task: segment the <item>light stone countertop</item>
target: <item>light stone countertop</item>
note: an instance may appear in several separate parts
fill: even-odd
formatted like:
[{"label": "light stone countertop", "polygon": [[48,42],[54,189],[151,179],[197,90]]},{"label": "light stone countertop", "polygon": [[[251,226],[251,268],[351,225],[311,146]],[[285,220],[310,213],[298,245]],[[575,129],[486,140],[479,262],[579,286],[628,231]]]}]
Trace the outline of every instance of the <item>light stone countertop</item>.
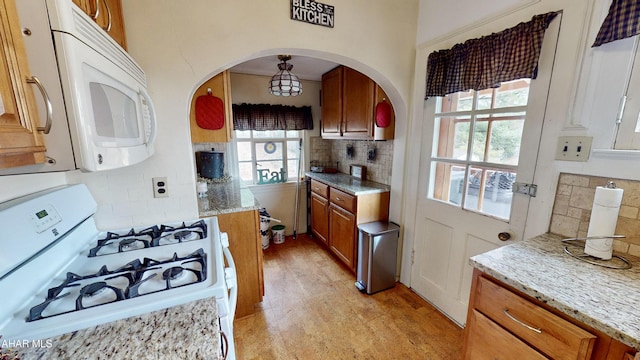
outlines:
[{"label": "light stone countertop", "polygon": [[238,212],[250,210],[259,210],[260,204],[255,198],[253,194],[246,184],[239,180],[233,180],[223,183],[208,183],[207,197],[198,197],[198,208],[200,217],[208,217],[220,214]]},{"label": "light stone countertop", "polygon": [[626,254],[622,255],[632,263],[633,267],[626,270],[610,269],[590,264],[571,257],[563,252],[565,245],[575,254],[582,254],[583,246],[564,243],[561,236],[550,234],[545,234],[509,245],[470,258],[471,265],[497,279],[555,308],[569,316],[600,331],[636,349],[640,349],[640,259]]},{"label": "light stone countertop", "polygon": [[51,344],[51,347],[15,348],[8,351],[17,351],[22,360],[41,359],[107,359],[111,360],[126,359],[188,359],[217,360],[222,359],[220,348],[218,315],[215,298],[208,298],[169,308],[100,325],[51,338],[42,344]]},{"label": "light stone countertop", "polygon": [[310,178],[320,181],[345,192],[356,196],[376,193],[389,192],[391,186],[371,181],[358,179],[347,174],[341,173],[325,173],[305,172],[305,175]]}]

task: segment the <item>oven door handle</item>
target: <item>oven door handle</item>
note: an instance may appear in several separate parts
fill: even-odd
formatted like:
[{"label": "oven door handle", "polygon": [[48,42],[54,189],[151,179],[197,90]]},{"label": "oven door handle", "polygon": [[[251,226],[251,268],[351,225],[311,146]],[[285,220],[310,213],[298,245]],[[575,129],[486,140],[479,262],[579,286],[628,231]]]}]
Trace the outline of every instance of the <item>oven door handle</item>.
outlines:
[{"label": "oven door handle", "polygon": [[236,267],[235,262],[231,253],[229,249],[228,250],[229,244],[228,234],[225,232],[221,232],[220,234],[224,257],[226,261],[228,266],[224,268],[225,279],[229,293],[230,322],[233,323],[237,302],[238,292],[236,272]]}]

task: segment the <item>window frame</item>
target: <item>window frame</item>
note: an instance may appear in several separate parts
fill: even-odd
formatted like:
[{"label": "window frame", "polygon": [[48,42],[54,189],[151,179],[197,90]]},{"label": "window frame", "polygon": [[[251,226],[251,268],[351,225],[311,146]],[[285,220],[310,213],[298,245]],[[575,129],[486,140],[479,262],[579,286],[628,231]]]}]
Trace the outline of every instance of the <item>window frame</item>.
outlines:
[{"label": "window frame", "polygon": [[[428,195],[429,199],[437,201],[485,216],[506,222],[510,221],[510,212],[504,217],[491,213],[482,211],[484,192],[489,177],[488,173],[494,171],[512,172],[516,176],[519,164],[507,164],[488,161],[491,137],[487,136],[485,140],[482,160],[473,160],[474,154],[475,131],[479,122],[487,122],[488,134],[492,124],[497,121],[521,120],[526,122],[530,92],[527,97],[527,104],[515,106],[477,109],[479,99],[483,96],[483,92],[491,91],[492,97],[492,107],[495,103],[497,88],[474,91],[470,110],[437,112],[443,108],[443,102],[447,96],[459,96],[462,92],[447,95],[443,97],[436,97],[436,101],[434,113],[434,135],[431,157],[432,168],[430,178]],[[439,155],[439,147],[442,142],[455,142],[455,131],[442,132],[440,120],[450,118],[453,125],[464,122],[469,122],[469,133],[467,138],[465,159],[455,159],[452,149],[449,157]],[[451,168],[458,167],[464,169],[464,175],[462,179],[463,188],[459,202],[453,201],[450,193],[446,196],[441,195],[450,190],[452,185]],[[476,208],[467,207],[473,205],[467,203],[469,183],[474,169],[478,169],[482,172]],[[530,79],[519,79],[514,81],[528,80],[528,90],[532,89]],[[443,173],[439,174],[438,167],[449,167]],[[501,116],[504,114],[519,114],[515,116]],[[509,207],[514,203],[511,199]],[[522,144],[522,135],[519,142]]]},{"label": "window frame", "polygon": [[[290,176],[289,165],[289,161],[302,161],[302,152],[300,148],[297,152],[297,157],[289,158],[289,153],[288,142],[296,141],[298,144],[304,137],[304,130],[267,130],[270,131],[281,131],[284,137],[256,137],[255,132],[267,132],[260,130],[234,130],[233,145],[233,150],[236,158],[235,165],[238,176],[242,181],[248,182],[250,180],[242,178],[240,167],[240,163],[251,163],[251,170],[252,176],[250,185],[270,185],[274,183],[258,183],[258,164],[256,150],[256,144],[269,142],[282,143],[282,156],[281,160],[283,164],[284,172],[287,176],[287,180],[281,184],[291,183],[296,181],[297,175],[294,177]],[[238,143],[249,143],[251,151],[250,160],[240,160],[240,153],[238,147]],[[243,136],[239,136],[239,133],[248,133],[249,137]],[[291,136],[289,133],[297,132],[297,136]]]}]

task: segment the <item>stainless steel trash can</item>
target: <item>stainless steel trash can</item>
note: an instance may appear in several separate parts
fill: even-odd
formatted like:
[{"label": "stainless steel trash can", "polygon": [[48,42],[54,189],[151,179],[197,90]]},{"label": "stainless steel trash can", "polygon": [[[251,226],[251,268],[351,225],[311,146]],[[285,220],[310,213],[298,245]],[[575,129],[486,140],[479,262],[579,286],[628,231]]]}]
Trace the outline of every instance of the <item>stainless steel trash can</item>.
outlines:
[{"label": "stainless steel trash can", "polygon": [[357,280],[355,285],[361,292],[370,294],[390,288],[395,286],[395,280],[397,257],[398,240],[400,227],[394,223],[378,221],[358,225],[359,234],[358,239],[358,251]]}]

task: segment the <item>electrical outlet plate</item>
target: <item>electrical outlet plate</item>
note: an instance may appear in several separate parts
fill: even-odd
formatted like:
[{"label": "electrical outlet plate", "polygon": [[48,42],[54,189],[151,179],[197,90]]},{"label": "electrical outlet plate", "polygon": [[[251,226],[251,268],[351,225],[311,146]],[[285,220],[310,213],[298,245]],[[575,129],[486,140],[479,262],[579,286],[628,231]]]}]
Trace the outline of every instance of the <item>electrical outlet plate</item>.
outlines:
[{"label": "electrical outlet plate", "polygon": [[563,137],[559,137],[556,152],[556,160],[575,161],[587,161],[589,157],[593,137],[589,136],[565,136]]},{"label": "electrical outlet plate", "polygon": [[167,181],[167,177],[155,177],[153,178],[152,179],[153,183],[153,187],[154,197],[156,198],[167,197],[169,196],[168,191]]}]

